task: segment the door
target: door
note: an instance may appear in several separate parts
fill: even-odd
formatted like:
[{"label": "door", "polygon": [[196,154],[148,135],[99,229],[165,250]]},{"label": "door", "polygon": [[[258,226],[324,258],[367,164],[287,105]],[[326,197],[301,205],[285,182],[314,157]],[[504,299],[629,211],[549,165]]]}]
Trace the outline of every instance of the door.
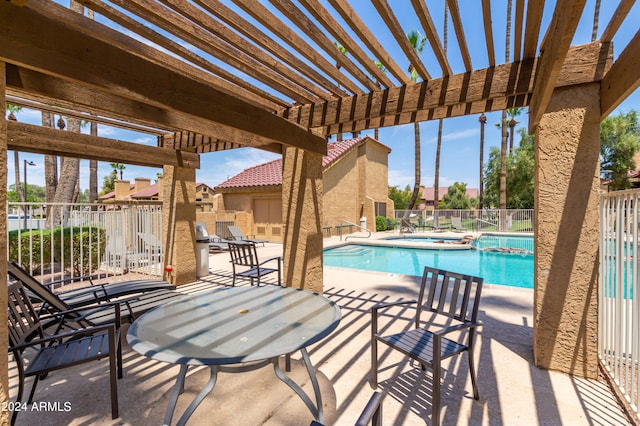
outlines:
[{"label": "door", "polygon": [[275,242],[282,242],[283,235],[282,216],[282,202],[280,198],[255,198],[253,208],[254,216],[254,233],[258,239],[264,239]]}]

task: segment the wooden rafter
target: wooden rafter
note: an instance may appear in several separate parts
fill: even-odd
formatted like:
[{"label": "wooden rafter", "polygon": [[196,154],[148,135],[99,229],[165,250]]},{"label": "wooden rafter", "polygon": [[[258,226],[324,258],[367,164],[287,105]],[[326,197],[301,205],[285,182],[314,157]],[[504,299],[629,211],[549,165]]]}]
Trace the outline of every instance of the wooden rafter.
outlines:
[{"label": "wooden rafter", "polygon": [[190,66],[172,56],[159,51],[143,43],[126,36],[121,33],[85,17],[53,2],[42,0],[30,0],[28,7],[44,15],[67,23],[95,37],[169,67],[178,72],[186,74],[219,88],[229,94],[237,96],[245,100],[262,106],[266,109],[275,110],[290,104],[262,90],[247,84],[241,79],[229,73],[192,53],[187,49],[147,28],[124,14],[106,5],[101,0],[83,0],[90,8],[128,29],[180,56],[207,70],[224,77],[224,79]]},{"label": "wooden rafter", "polygon": [[31,153],[62,155],[68,157],[129,164],[152,167],[161,167],[165,164],[187,168],[200,168],[200,162],[198,154],[122,141],[73,132],[9,121],[7,127],[8,149]]},{"label": "wooden rafter", "polygon": [[585,4],[586,0],[568,0],[557,3],[551,23],[547,31],[541,50],[541,55],[536,74],[536,81],[529,110],[529,132],[533,132],[547,106],[550,99],[563,63],[569,49]]},{"label": "wooden rafter", "polygon": [[423,0],[410,0],[427,38],[438,61],[442,70],[443,76],[451,75],[452,71],[441,42],[436,30],[434,23],[427,6]]},{"label": "wooden rafter", "polygon": [[[503,64],[493,67],[431,80],[424,82],[316,104],[292,107],[280,113],[289,120],[307,127],[322,127],[326,134],[362,130],[370,127],[396,125],[474,113],[492,111],[514,106],[526,106],[533,91],[537,64],[534,59],[520,62]],[[612,48],[610,44],[602,45],[598,42],[571,48],[559,75],[556,85],[560,87],[597,81],[601,79],[612,59]]]},{"label": "wooden rafter", "polygon": [[[4,42],[0,46],[0,59],[10,63],[18,64],[72,81],[82,81],[86,86],[145,104],[172,111],[176,116],[208,122],[211,127],[203,134],[218,134],[222,139],[248,146],[281,143],[324,154],[326,150],[326,141],[262,109],[184,75],[177,74],[160,65],[117,48],[93,37],[24,8],[19,8],[0,1],[0,36]],[[153,81],[149,82],[149,76],[154,76]]]},{"label": "wooden rafter", "polygon": [[384,49],[380,44],[377,39],[367,26],[356,13],[347,0],[328,0],[332,6],[341,16],[360,39],[385,67],[391,74],[403,84],[411,82],[405,71],[401,69],[392,57]]},{"label": "wooden rafter", "polygon": [[493,67],[496,64],[495,59],[495,50],[494,46],[492,26],[491,11],[490,0],[482,0],[482,8],[484,27],[485,36],[485,40],[487,51],[489,66]]},{"label": "wooden rafter", "polygon": [[394,85],[381,69],[375,64],[375,60],[367,55],[360,46],[361,40],[356,41],[343,29],[341,25],[318,0],[299,0],[302,5],[318,20],[323,27],[326,28],[337,41],[348,50],[349,54],[357,58],[360,63],[376,80],[379,83],[386,87],[392,87]]},{"label": "wooden rafter", "polygon": [[339,72],[337,68],[324,59],[312,46],[258,2],[241,0],[233,0],[242,10],[267,28],[267,29],[292,46],[296,46],[297,51],[308,60],[322,67],[323,71],[330,75],[341,85],[353,93],[362,93],[362,89],[343,74]]},{"label": "wooden rafter", "polygon": [[296,101],[301,102],[318,101],[318,95],[308,87],[304,87],[297,82],[285,76],[287,71],[281,68],[276,71],[266,66],[261,62],[232,45],[223,41],[186,17],[172,11],[153,0],[110,0],[114,3],[145,20],[181,38],[194,46],[223,61],[240,71],[271,87]]},{"label": "wooden rafter", "polygon": [[521,60],[522,47],[523,29],[523,20],[525,0],[516,0],[515,28],[514,49],[514,61]]},{"label": "wooden rafter", "polygon": [[640,30],[638,30],[633,38],[619,56],[611,68],[604,77],[601,82],[601,114],[602,118],[607,116],[629,95],[640,86],[640,74],[638,71],[640,68]]},{"label": "wooden rafter", "polygon": [[322,49],[333,57],[339,65],[360,81],[364,86],[371,90],[377,89],[375,82],[370,79],[355,63],[350,60],[348,56],[339,51],[335,45],[333,40],[326,36],[323,31],[290,0],[270,0],[271,4],[290,20]]},{"label": "wooden rafter", "polygon": [[460,52],[462,56],[466,71],[472,71],[472,64],[470,55],[465,36],[461,18],[460,11],[457,0],[447,0],[452,21],[458,42],[459,46]]},{"label": "wooden rafter", "polygon": [[545,1],[543,0],[528,0],[527,6],[526,23],[524,41],[523,59],[530,59],[536,57],[539,36],[542,17]]},{"label": "wooden rafter", "polygon": [[[265,49],[265,50],[327,89],[336,96],[344,96],[348,94],[345,91],[313,68],[299,59],[286,48],[253,25],[229,8],[218,2],[205,1],[201,0],[194,0],[198,5],[222,21],[230,27],[236,30],[245,37]],[[325,67],[323,64],[317,64],[320,69],[332,71],[336,69],[326,61]]]},{"label": "wooden rafter", "polygon": [[601,41],[605,42],[609,42],[612,40],[620,26],[628,14],[635,2],[635,0],[621,0],[612,17],[604,31],[600,39]]},{"label": "wooden rafter", "polygon": [[431,78],[429,73],[413,48],[410,44],[397,18],[386,0],[372,0],[372,2],[379,14],[387,26],[412,65],[423,80],[427,80]]}]

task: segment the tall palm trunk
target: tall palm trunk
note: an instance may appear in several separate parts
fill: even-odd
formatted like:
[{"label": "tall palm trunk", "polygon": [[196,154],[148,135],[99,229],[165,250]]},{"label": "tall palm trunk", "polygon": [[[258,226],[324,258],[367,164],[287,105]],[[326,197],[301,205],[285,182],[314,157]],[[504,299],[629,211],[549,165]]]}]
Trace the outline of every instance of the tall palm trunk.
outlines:
[{"label": "tall palm trunk", "polygon": [[[438,210],[439,204],[439,179],[440,159],[442,139],[443,119],[439,120],[437,143],[435,164],[434,185],[434,208],[435,225],[438,226],[438,216],[435,212]],[[448,46],[448,6],[445,2],[444,13],[444,33],[443,42],[444,54],[446,57]]]},{"label": "tall palm trunk", "polygon": [[421,154],[420,139],[420,130],[418,122],[414,122],[414,149],[415,155],[414,168],[415,166],[414,174],[415,178],[414,182],[414,186],[411,198],[407,207],[407,210],[413,210],[417,201],[420,190],[421,172],[421,163],[420,158]]},{"label": "tall palm trunk", "polygon": [[[95,160],[90,160],[89,167],[89,202],[94,203],[98,198],[98,162]],[[98,128],[97,123],[91,121],[91,128],[90,132],[92,136],[98,136]]]},{"label": "tall palm trunk", "polygon": [[[16,150],[13,151],[14,157],[15,185],[15,189],[18,195],[20,202],[25,203],[26,201],[24,193],[21,185],[20,168],[20,163],[19,152]],[[17,121],[16,117],[13,113],[9,113],[8,120]]]},{"label": "tall palm trunk", "polygon": [[594,17],[593,26],[592,37],[591,41],[593,42],[596,40],[597,36],[599,21],[599,15],[601,0],[596,0],[594,12]]},{"label": "tall palm trunk", "polygon": [[[507,136],[507,111],[503,109],[502,114],[501,127],[502,131],[501,148],[500,187],[499,208],[501,209],[500,220],[500,230],[504,230],[506,223],[506,215],[505,211],[507,207],[506,178]],[[505,50],[505,63],[509,63],[510,61],[511,26],[512,10],[512,0],[508,0],[507,5],[506,31]]]},{"label": "tall palm trunk", "polygon": [[[44,165],[45,163],[45,199],[47,203],[53,202],[57,187],[58,177],[57,156],[51,155],[45,155]],[[42,112],[42,126],[45,127],[55,128],[54,125],[53,114],[46,112]]]},{"label": "tall palm trunk", "polygon": [[485,125],[487,121],[486,114],[482,113],[479,119],[480,125],[480,150],[479,161],[480,165],[479,170],[479,210],[483,210],[483,171],[484,163],[483,165],[484,147],[484,137]]}]

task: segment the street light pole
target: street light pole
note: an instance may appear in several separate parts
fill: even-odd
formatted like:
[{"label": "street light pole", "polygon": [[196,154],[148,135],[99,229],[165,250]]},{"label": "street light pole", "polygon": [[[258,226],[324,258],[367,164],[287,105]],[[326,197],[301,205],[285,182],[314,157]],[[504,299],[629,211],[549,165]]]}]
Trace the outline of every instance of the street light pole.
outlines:
[{"label": "street light pole", "polygon": [[27,161],[25,158],[24,163],[24,192],[23,190],[25,203],[24,208],[24,227],[26,230],[27,226],[27,173],[27,166],[36,166],[36,164],[32,161]]}]

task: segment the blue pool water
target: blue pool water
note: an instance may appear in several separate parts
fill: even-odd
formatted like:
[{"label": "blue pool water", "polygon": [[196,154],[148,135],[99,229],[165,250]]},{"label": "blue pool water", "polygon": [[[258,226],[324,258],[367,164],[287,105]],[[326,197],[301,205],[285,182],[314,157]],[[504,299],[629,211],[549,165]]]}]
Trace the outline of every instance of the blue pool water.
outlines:
[{"label": "blue pool water", "polygon": [[421,276],[425,265],[484,278],[485,283],[511,286],[525,288],[533,288],[534,262],[533,254],[507,253],[477,250],[437,250],[349,244],[324,251],[324,265],[382,272]]}]

